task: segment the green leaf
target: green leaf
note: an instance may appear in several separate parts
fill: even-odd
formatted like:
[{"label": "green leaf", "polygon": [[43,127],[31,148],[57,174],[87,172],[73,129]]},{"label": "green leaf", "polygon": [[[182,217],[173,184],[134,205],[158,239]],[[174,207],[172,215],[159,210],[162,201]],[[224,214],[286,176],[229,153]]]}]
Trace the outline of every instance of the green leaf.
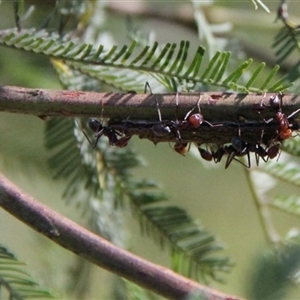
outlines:
[{"label": "green leaf", "polygon": [[277,195],[275,199],[275,200],[272,201],[271,205],[290,214],[300,217],[300,197],[299,197],[295,195],[291,194],[286,196],[282,195]]},{"label": "green leaf", "polygon": [[40,286],[25,270],[25,264],[17,259],[14,254],[9,251],[4,245],[0,245],[0,296],[3,291],[7,292],[10,299],[14,300],[35,298],[44,299],[55,298],[50,292],[40,287]]},{"label": "green leaf", "polygon": [[[180,45],[167,43],[163,48],[156,41],[150,49],[149,45],[143,46],[140,52],[136,52],[138,45],[137,41],[133,41],[130,46],[113,46],[105,51],[103,45],[95,47],[91,44],[68,42],[62,42],[61,38],[55,34],[50,34],[45,31],[23,30],[19,33],[14,30],[2,30],[0,34],[0,44],[28,51],[42,54],[61,61],[71,70],[75,70],[79,75],[89,77],[93,80],[98,80],[125,91],[133,90],[135,86],[143,86],[146,80],[145,74],[151,75],[168,88],[173,86],[172,82],[177,82],[181,85],[192,86],[202,84],[248,92],[262,92],[270,89],[270,83],[278,70],[277,65],[267,76],[260,88],[252,85],[262,69],[263,63],[254,71],[246,85],[238,83],[252,62],[252,58],[242,62],[231,74],[227,75],[230,58],[230,52],[216,52],[205,69],[201,70],[203,58],[205,52],[203,47],[199,47],[194,55],[191,63],[186,62],[189,55],[189,41],[181,41]],[[281,80],[271,86],[279,90],[286,90],[292,83]]]}]

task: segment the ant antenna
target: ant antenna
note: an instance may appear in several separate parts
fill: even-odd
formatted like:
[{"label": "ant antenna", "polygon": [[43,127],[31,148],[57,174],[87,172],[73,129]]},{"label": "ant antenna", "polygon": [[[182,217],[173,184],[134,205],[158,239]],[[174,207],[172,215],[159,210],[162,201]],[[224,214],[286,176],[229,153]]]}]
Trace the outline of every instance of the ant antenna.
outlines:
[{"label": "ant antenna", "polygon": [[[158,96],[155,96],[156,102],[157,111],[159,122],[159,123],[152,126],[152,130],[156,136],[157,136],[161,137],[166,135],[170,133],[171,131],[170,127],[169,126],[164,124],[162,120],[161,112],[159,107],[159,103],[157,97]],[[145,91],[148,86],[152,95],[152,91],[150,86],[148,82],[146,82],[145,87]]]}]

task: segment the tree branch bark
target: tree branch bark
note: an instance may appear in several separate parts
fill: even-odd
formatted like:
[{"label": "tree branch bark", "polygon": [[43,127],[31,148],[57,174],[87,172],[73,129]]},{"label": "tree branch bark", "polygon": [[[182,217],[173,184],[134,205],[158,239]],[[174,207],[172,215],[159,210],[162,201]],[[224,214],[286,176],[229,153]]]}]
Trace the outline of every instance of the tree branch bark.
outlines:
[{"label": "tree branch bark", "polygon": [[2,175],[0,173],[0,206],[5,210],[26,224],[58,244],[72,252],[107,270],[125,278],[141,286],[167,298],[172,299],[184,299],[193,293],[201,294],[201,299],[214,300],[238,300],[237,297],[226,295],[204,286],[177,274],[166,268],[151,263],[132,254],[125,250],[118,248],[104,239],[92,233],[42,204],[29,195],[25,193]]},{"label": "tree branch bark", "polygon": [[[35,89],[11,86],[2,86],[0,89],[0,111],[34,115],[42,117],[51,116],[77,117],[82,116],[88,117],[93,116],[108,118],[121,119],[158,120],[157,109],[157,101],[162,112],[162,119],[175,119],[175,97],[176,93],[152,94],[118,93],[103,93],[79,91]],[[259,110],[263,95],[253,94],[244,94],[213,92],[202,92],[201,107],[201,111],[205,119],[211,121],[236,122],[240,116],[248,120],[257,120],[261,121],[261,116],[256,112]],[[190,109],[195,108],[199,99],[200,93],[179,93],[179,99],[178,118],[181,120]],[[284,95],[284,111],[287,115],[299,108],[300,108],[300,96],[288,95]],[[273,111],[266,108],[263,115],[267,117],[274,115]],[[269,97],[275,94],[265,94],[265,100],[267,106]]]}]

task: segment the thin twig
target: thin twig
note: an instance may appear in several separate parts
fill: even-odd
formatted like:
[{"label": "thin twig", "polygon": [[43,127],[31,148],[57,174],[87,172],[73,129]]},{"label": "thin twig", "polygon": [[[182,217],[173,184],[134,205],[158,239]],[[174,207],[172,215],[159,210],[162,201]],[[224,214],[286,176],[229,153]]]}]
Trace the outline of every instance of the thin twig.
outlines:
[{"label": "thin twig", "polygon": [[237,300],[238,298],[220,293],[177,274],[166,268],[151,263],[115,246],[101,237],[94,234],[42,204],[24,192],[0,174],[0,206],[17,218],[37,231],[46,236],[58,244],[97,265],[103,268],[127,279],[145,288],[170,299],[182,299],[186,298],[192,293],[196,293],[201,296],[201,299],[216,300]]}]

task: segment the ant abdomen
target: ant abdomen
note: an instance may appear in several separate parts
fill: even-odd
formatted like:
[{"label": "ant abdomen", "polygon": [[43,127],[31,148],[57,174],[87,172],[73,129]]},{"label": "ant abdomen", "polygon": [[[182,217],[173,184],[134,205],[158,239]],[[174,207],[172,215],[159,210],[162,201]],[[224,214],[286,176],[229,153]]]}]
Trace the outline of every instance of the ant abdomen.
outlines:
[{"label": "ant abdomen", "polygon": [[171,134],[171,130],[169,126],[163,124],[163,123],[159,123],[157,124],[152,126],[152,128],[151,128],[153,132],[156,136],[161,137],[168,135],[170,132]]},{"label": "ant abdomen", "polygon": [[90,118],[88,122],[89,127],[92,131],[97,133],[98,132],[103,128],[102,124],[96,119],[92,118]]},{"label": "ant abdomen", "polygon": [[213,154],[207,150],[204,149],[200,147],[198,147],[198,152],[199,150],[200,155],[204,160],[208,161],[212,161],[213,157]]}]

